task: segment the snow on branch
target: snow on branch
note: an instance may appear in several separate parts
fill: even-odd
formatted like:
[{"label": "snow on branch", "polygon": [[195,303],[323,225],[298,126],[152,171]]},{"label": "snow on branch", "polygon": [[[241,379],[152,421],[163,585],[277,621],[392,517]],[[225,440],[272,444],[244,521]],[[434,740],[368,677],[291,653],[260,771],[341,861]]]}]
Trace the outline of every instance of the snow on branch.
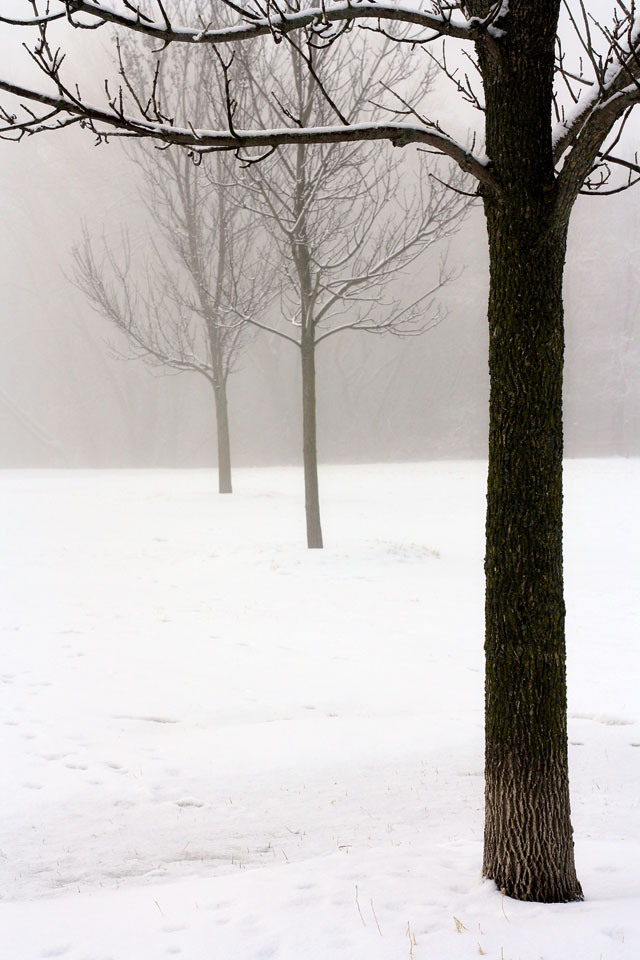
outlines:
[{"label": "snow on branch", "polygon": [[501,32],[494,25],[502,5],[496,4],[486,18],[465,18],[459,15],[454,6],[442,5],[438,14],[423,12],[409,3],[379,2],[372,0],[344,0],[334,3],[327,3],[301,10],[283,9],[277,0],[258,1],[252,7],[223,0],[224,4],[240,17],[240,23],[217,29],[208,24],[194,28],[174,25],[160,0],[154,0],[159,19],[144,13],[140,5],[124,0],[122,9],[118,10],[100,0],[56,0],[65,10],[50,14],[48,7],[42,15],[35,14],[30,19],[20,20],[0,15],[0,23],[29,26],[41,24],[66,16],[75,26],[82,27],[88,24],[72,20],[75,14],[88,14],[99,21],[139,32],[164,43],[180,42],[200,44],[214,44],[234,42],[271,34],[277,40],[285,34],[310,26],[322,33],[332,24],[347,24],[364,19],[412,24],[429,31],[432,38],[446,36],[474,42],[485,40],[491,43]]},{"label": "snow on branch", "polygon": [[76,123],[94,133],[99,142],[111,136],[150,138],[169,144],[192,148],[197,155],[218,150],[233,151],[289,145],[387,140],[397,147],[418,144],[425,145],[451,158],[466,172],[491,189],[497,188],[494,179],[486,164],[467,149],[436,128],[399,122],[379,123],[359,123],[329,126],[304,127],[258,130],[201,130],[177,127],[166,121],[149,119],[145,115],[138,118],[125,114],[122,104],[122,92],[110,99],[109,109],[105,110],[89,105],[66,89],[57,95],[47,94],[0,79],[0,89],[23,100],[40,103],[53,109],[40,117],[24,104],[25,115],[22,120],[5,109],[0,112],[5,124],[0,127],[0,138],[18,139],[22,136]]},{"label": "snow on branch", "polygon": [[[572,79],[581,85],[580,93],[575,96],[572,110],[560,116],[554,132],[554,160],[561,167],[559,175],[559,195],[571,198],[585,186],[586,192],[594,194],[609,181],[610,171],[608,164],[618,162],[610,152],[618,142],[631,108],[640,101],[640,22],[635,1],[628,3],[618,0],[611,24],[605,25],[588,12],[582,0],[578,4],[582,20],[574,15],[565,0],[571,23],[581,45],[590,70],[588,78],[583,71],[576,76],[567,72],[561,62],[558,69],[568,85]],[[614,144],[603,150],[603,145],[614,131]],[[602,49],[597,50],[596,37],[600,38]],[[636,182],[630,178],[626,186]]]}]

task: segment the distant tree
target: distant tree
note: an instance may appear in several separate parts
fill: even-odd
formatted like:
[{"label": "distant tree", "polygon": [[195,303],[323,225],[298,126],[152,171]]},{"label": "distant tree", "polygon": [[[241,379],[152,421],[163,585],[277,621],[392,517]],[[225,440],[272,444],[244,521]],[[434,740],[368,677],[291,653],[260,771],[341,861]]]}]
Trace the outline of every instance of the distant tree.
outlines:
[{"label": "distant tree", "polygon": [[[578,194],[616,192],[640,180],[640,167],[624,127],[640,98],[640,11],[635,0],[612,0],[607,4],[577,0],[434,0],[423,9],[413,4],[342,0],[302,8],[294,1],[226,2],[238,15],[233,28],[201,21],[189,27],[175,25],[161,4],[149,2],[156,15],[147,15],[131,0],[118,10],[97,0],[67,0],[39,16],[36,0],[32,23],[41,31],[31,53],[50,84],[46,92],[2,78],[0,88],[41,108],[5,107],[5,136],[18,138],[29,132],[81,123],[102,140],[112,131],[198,149],[267,150],[281,145],[386,140],[401,148],[413,142],[448,157],[475,179],[486,217],[490,261],[489,324],[490,414],[486,537],[485,830],[483,872],[511,897],[546,902],[580,900],[583,894],[576,874],[569,797],[562,531],[562,404],[564,329],[562,287],[569,219]],[[77,23],[81,12],[92,14],[94,24],[111,22],[122,32],[139,31],[162,43],[182,43],[211,48],[269,38],[278,42],[311,28],[318,45],[349,42],[354,24],[391,35],[406,46],[407,76],[435,58],[459,95],[455,105],[417,110],[400,87],[395,118],[380,108],[373,120],[366,110],[351,118],[337,112],[331,125],[291,120],[290,125],[247,130],[234,126],[231,96],[225,129],[176,126],[151,96],[108,93],[104,107],[94,107],[61,75],[61,58],[48,44],[48,20],[65,16]],[[444,130],[459,123],[463,101],[476,108],[481,130],[463,141]],[[448,42],[451,56],[432,52],[438,39]],[[578,54],[568,52],[562,38],[570,31]]]},{"label": "distant tree", "polygon": [[[398,289],[400,276],[406,283],[408,267],[458,229],[470,199],[454,188],[463,186],[463,176],[447,186],[409,167],[390,154],[382,155],[376,145],[336,143],[310,149],[304,144],[281,150],[272,157],[248,163],[229,185],[236,203],[247,213],[259,216],[272,241],[268,259],[281,291],[281,318],[273,322],[259,318],[254,310],[243,317],[248,324],[270,332],[297,347],[300,356],[303,454],[307,547],[323,548],[320,512],[317,445],[316,350],[323,341],[347,330],[402,336],[418,335],[437,323],[441,315],[434,296],[452,275],[446,271],[442,249],[429,283],[414,282],[420,293],[413,299]],[[332,111],[322,94],[319,78],[326,73],[338,77],[344,94],[342,109],[351,112],[382,88],[398,81],[404,69],[404,56],[391,42],[386,43],[371,63],[361,42],[331,50],[326,60],[317,61],[313,32],[306,33],[298,45],[291,45],[289,71],[274,74],[272,58],[260,51],[245,65],[244,108],[238,120],[268,125],[283,115],[304,127],[312,113],[328,121]],[[420,81],[427,90],[428,76]]]},{"label": "distant tree", "polygon": [[85,226],[82,243],[74,247],[75,281],[99,313],[125,335],[134,355],[152,366],[199,374],[207,380],[213,391],[217,432],[218,492],[232,493],[230,438],[227,385],[246,340],[249,327],[237,320],[237,314],[260,309],[272,292],[262,284],[263,272],[258,276],[256,237],[249,217],[225,199],[225,190],[204,181],[200,170],[184,152],[167,151],[151,159],[142,155],[137,158],[144,171],[149,208],[175,260],[170,262],[154,241],[148,244],[154,262],[145,269],[132,258],[130,241],[125,230],[117,254],[105,240],[99,256]]},{"label": "distant tree", "polygon": [[[159,151],[137,142],[128,153],[141,173],[142,198],[163,240],[162,246],[151,237],[145,246],[148,256],[146,264],[132,257],[131,245],[125,228],[118,253],[105,241],[99,255],[85,226],[82,243],[74,247],[75,281],[99,313],[125,335],[134,354],[150,366],[197,373],[212,386],[216,421],[218,484],[220,493],[232,493],[228,382],[247,340],[249,329],[238,317],[261,313],[274,292],[265,267],[260,241],[259,217],[228,201],[229,161],[220,154],[215,158],[213,179],[184,151],[173,148]],[[174,56],[167,74],[157,88],[162,96],[167,85],[178,90],[183,111],[200,112],[214,119],[221,98],[210,63],[200,62],[194,67],[182,47]],[[146,64],[142,43],[128,43],[121,54],[130,74],[140,82]]]}]

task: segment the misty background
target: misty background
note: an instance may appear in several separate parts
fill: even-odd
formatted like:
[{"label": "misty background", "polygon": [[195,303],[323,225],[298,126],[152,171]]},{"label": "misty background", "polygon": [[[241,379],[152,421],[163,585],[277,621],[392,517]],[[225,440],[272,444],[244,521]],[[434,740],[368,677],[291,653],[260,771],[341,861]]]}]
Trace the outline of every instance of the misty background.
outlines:
[{"label": "misty background", "polygon": [[[127,353],[127,345],[72,284],[72,245],[81,241],[83,221],[99,245],[103,234],[116,244],[123,224],[128,227],[133,243],[144,244],[151,223],[139,198],[141,175],[118,142],[95,147],[90,137],[73,130],[31,138],[19,144],[0,143],[2,226],[0,241],[0,461],[1,467],[195,467],[215,464],[215,417],[212,391],[201,376],[149,369],[142,361],[117,359],[112,348]],[[440,296],[447,315],[435,329],[407,339],[348,331],[318,347],[318,443],[321,463],[486,457],[488,390],[486,308],[488,267],[484,226],[480,207],[473,210],[450,244],[449,260],[464,271]],[[565,424],[567,456],[640,455],[640,347],[638,343],[640,195],[632,191],[615,197],[581,197],[573,217],[567,258]],[[294,347],[260,331],[251,340],[229,382],[232,458],[234,466],[301,462],[299,361]],[[409,295],[418,295],[426,265],[418,260],[400,280]],[[406,149],[406,163],[415,162],[415,150]]]}]

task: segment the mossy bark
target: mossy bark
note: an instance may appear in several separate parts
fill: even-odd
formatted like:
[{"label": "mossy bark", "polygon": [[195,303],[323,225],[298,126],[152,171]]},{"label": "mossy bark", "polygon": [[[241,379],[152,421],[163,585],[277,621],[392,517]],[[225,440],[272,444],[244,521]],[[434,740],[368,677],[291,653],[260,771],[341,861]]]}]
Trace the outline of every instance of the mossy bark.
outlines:
[{"label": "mossy bark", "polygon": [[481,58],[486,101],[487,150],[500,190],[485,199],[490,255],[490,424],[486,540],[486,692],[485,841],[483,870],[507,895],[524,900],[556,902],[583,898],[575,870],[568,784],[562,536],[562,426],[563,328],[562,281],[568,220],[556,207],[550,119],[557,1],[542,0],[538,3],[511,3],[497,51],[483,51]]}]

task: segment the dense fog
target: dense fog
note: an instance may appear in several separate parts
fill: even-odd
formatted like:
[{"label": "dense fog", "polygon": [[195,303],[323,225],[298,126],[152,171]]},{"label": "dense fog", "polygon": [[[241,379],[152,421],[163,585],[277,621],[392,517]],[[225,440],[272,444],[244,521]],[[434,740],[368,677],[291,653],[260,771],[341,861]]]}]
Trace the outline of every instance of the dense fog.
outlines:
[{"label": "dense fog", "polygon": [[[215,421],[212,390],[201,376],[149,369],[140,359],[122,359],[129,348],[72,282],[71,247],[81,239],[83,224],[99,244],[104,234],[116,244],[125,225],[138,252],[143,251],[152,225],[139,198],[140,176],[118,141],[97,147],[76,129],[0,145],[2,196],[1,254],[0,463],[4,466],[196,466],[215,463]],[[443,319],[420,337],[401,338],[348,331],[318,347],[318,420],[320,461],[331,462],[484,457],[487,438],[487,255],[483,219],[479,207],[470,214],[450,244],[449,262],[460,267],[460,276],[442,292]],[[569,456],[640,454],[640,348],[637,335],[640,281],[636,265],[640,232],[640,194],[631,191],[617,196],[579,198],[572,220],[566,274],[566,316],[567,338],[565,402],[566,450]],[[235,464],[294,463],[300,461],[300,377],[295,348],[273,335],[256,331],[229,382],[232,455]],[[416,262],[399,279],[404,296],[416,297],[441,253]],[[427,162],[407,147],[404,163]]]}]

